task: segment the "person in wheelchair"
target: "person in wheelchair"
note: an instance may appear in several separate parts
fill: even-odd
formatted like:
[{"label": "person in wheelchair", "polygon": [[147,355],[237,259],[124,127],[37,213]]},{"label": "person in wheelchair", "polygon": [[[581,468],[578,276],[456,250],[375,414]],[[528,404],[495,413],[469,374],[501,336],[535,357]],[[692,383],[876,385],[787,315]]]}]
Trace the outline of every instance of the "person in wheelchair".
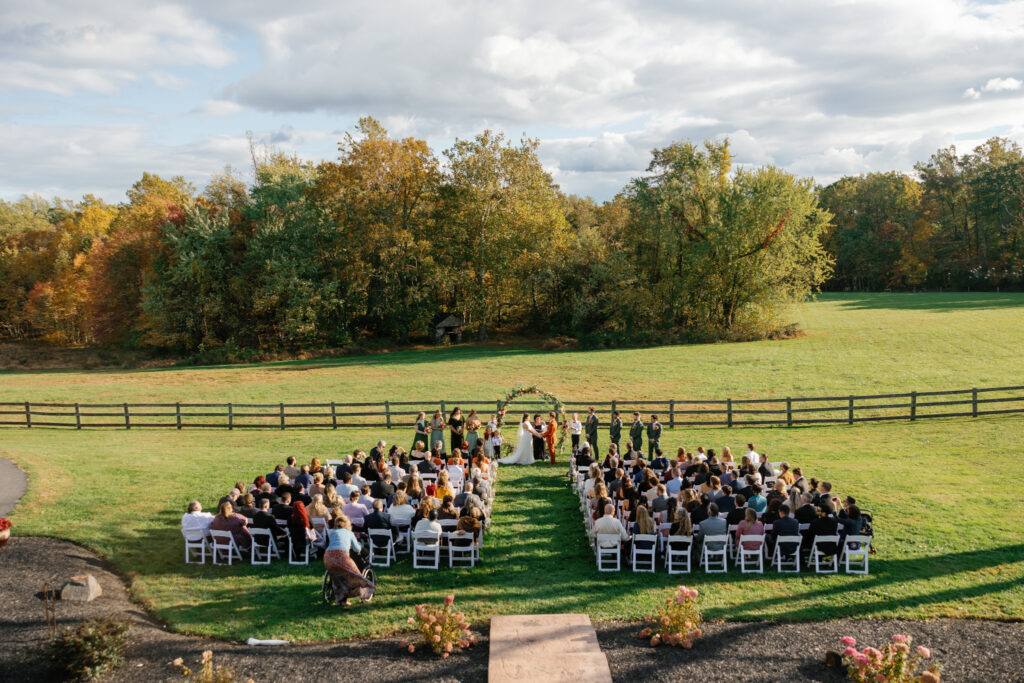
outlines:
[{"label": "person in wheelchair", "polygon": [[329,522],[328,543],[324,556],[324,564],[327,573],[324,580],[324,593],[326,598],[329,584],[335,603],[344,606],[348,606],[350,598],[358,598],[367,603],[373,596],[375,589],[375,583],[372,571],[367,568],[361,568],[353,558],[358,556],[361,560],[364,549],[353,533],[351,522],[348,517],[341,515]]}]

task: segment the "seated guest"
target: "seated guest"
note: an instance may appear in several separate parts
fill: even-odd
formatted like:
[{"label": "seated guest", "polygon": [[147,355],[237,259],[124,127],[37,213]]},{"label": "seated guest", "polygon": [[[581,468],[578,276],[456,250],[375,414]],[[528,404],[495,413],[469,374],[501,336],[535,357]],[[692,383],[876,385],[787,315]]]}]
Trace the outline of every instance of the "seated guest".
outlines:
[{"label": "seated guest", "polygon": [[287,520],[291,518],[292,513],[291,498],[291,494],[288,490],[279,495],[279,502],[271,507],[273,516],[277,519]]},{"label": "seated guest", "polygon": [[761,477],[762,482],[767,478],[776,476],[774,470],[770,465],[767,460],[762,460],[758,468],[758,473]]},{"label": "seated guest", "polygon": [[358,502],[364,506],[368,512],[372,510],[374,498],[371,495],[371,485],[364,485],[360,490],[360,494]]},{"label": "seated guest", "polygon": [[205,535],[213,519],[214,515],[207,512],[203,512],[201,504],[198,500],[194,500],[189,503],[186,514],[185,512],[181,519],[181,529],[186,532],[195,531],[200,531]]},{"label": "seated guest", "polygon": [[692,536],[692,523],[688,514],[682,510],[676,510],[674,514],[669,532],[670,536]]},{"label": "seated guest", "polygon": [[353,471],[350,484],[360,488],[368,482],[366,480],[362,474],[363,470],[363,466],[356,461],[353,465]]},{"label": "seated guest", "polygon": [[292,507],[292,513],[287,525],[289,534],[291,538],[293,549],[297,557],[302,557],[308,540],[316,540],[316,533],[313,528],[304,504],[300,501],[296,501]]},{"label": "seated guest", "polygon": [[[633,524],[632,529],[633,534],[646,535],[656,535],[657,529],[650,515],[646,506],[641,505],[638,509],[635,523]],[[635,544],[638,549],[647,550],[655,546],[656,541],[636,541]]]},{"label": "seated guest", "polygon": [[266,481],[271,484],[272,488],[278,486],[279,482],[279,476],[283,473],[284,469],[284,465],[278,464],[273,472],[266,475]]},{"label": "seated guest", "polygon": [[255,495],[261,488],[264,483],[266,483],[266,478],[262,475],[258,475],[254,480],[248,487],[246,491],[247,493],[251,493]]},{"label": "seated guest", "polygon": [[831,503],[831,483],[823,480],[819,485],[818,490],[818,494],[815,500],[815,504],[819,505],[824,502],[828,502]]},{"label": "seated guest", "polygon": [[736,525],[745,518],[746,512],[746,500],[742,494],[736,494],[734,497],[734,508],[726,515],[726,521],[729,526]]},{"label": "seated guest", "polygon": [[694,481],[694,486],[700,486],[707,482],[710,477],[710,466],[705,462],[701,462],[698,467]]},{"label": "seated guest", "polygon": [[343,505],[345,501],[339,496],[335,485],[329,483],[324,486],[324,504],[331,508],[344,506]]},{"label": "seated guest", "polygon": [[392,473],[389,471],[384,473],[382,478],[373,484],[371,490],[373,498],[385,500],[389,500],[394,495],[395,489],[392,483]]},{"label": "seated guest", "polygon": [[364,517],[364,527],[367,531],[373,529],[382,529],[391,531],[393,538],[397,538],[397,532],[393,529],[390,516],[387,512],[384,512],[384,505],[383,501],[378,499],[374,501],[372,511]]},{"label": "seated guest", "polygon": [[233,508],[240,503],[238,503],[238,500],[241,495],[241,492],[239,488],[232,488],[228,494],[221,498],[218,502],[218,507],[225,502],[231,503]]},{"label": "seated guest", "polygon": [[353,484],[353,478],[351,472],[346,471],[341,474],[341,483],[337,484],[336,489],[338,495],[344,500],[348,500],[353,491],[358,491],[358,487]]},{"label": "seated guest", "polygon": [[306,506],[310,505],[312,503],[312,499],[301,485],[295,484],[292,491],[292,503],[300,501]]},{"label": "seated guest", "polygon": [[763,513],[767,507],[767,500],[761,493],[762,490],[760,484],[756,484],[751,487],[753,494],[747,501],[747,507],[752,509],[757,513]]},{"label": "seated guest", "polygon": [[660,448],[656,448],[655,451],[655,458],[651,461],[650,468],[654,470],[664,471],[669,468],[669,461],[664,456]]},{"label": "seated guest", "polygon": [[423,441],[416,441],[412,450],[409,454],[409,458],[417,460],[422,460],[427,458],[429,454]]},{"label": "seated guest", "polygon": [[757,484],[757,480],[754,474],[745,474],[743,481],[743,486],[737,490],[737,493],[742,494],[747,501],[754,495],[753,490],[753,486]]},{"label": "seated guest", "polygon": [[[808,531],[808,535],[812,541],[815,537],[833,536],[838,534],[839,522],[830,503],[823,503],[817,506],[817,518],[812,522]],[[834,542],[818,544],[819,551],[832,556],[838,552],[838,546]]]},{"label": "seated guest", "polygon": [[595,461],[591,456],[591,452],[589,446],[585,446],[576,453],[575,460],[577,469],[585,469],[590,467]]},{"label": "seated guest", "polygon": [[[799,523],[795,518],[790,516],[791,511],[790,507],[787,503],[783,503],[779,509],[779,518],[773,522],[773,527],[770,539],[769,551],[774,551],[774,546],[777,538],[781,536],[796,536],[800,535],[799,528]],[[781,551],[784,555],[789,556],[795,551],[796,545],[791,543],[783,544]]]},{"label": "seated guest", "polygon": [[794,479],[793,483],[789,485],[799,490],[801,494],[809,491],[809,485],[807,479],[803,476],[801,468],[797,467],[792,470],[792,475]]},{"label": "seated guest", "polygon": [[317,457],[313,457],[310,462],[309,469],[310,474],[314,475],[319,472],[322,472],[323,468],[320,459]]},{"label": "seated guest", "polygon": [[793,472],[790,469],[789,463],[784,461],[780,463],[780,473],[777,477],[785,482],[787,486],[792,486],[796,479]]},{"label": "seated guest", "polygon": [[731,487],[724,485],[719,490],[719,496],[712,500],[719,506],[720,512],[727,514],[733,510],[735,506],[735,496],[733,495]]},{"label": "seated guest", "polygon": [[413,472],[406,483],[406,493],[409,498],[418,502],[427,497],[426,491],[423,486],[422,482],[417,473]]},{"label": "seated guest", "polygon": [[442,527],[437,523],[438,513],[436,510],[431,507],[427,513],[426,516],[417,521],[413,530],[414,533],[428,532],[439,533],[442,531]]},{"label": "seated guest", "polygon": [[766,497],[766,499],[769,503],[774,500],[781,502],[788,500],[788,498],[785,481],[780,478],[776,480],[776,481]]},{"label": "seated guest", "polygon": [[[451,456],[447,461],[447,465],[450,466],[463,467],[465,463],[463,457],[464,449],[453,449]],[[468,443],[464,445],[468,449]]]},{"label": "seated guest", "polygon": [[678,467],[674,465],[666,472],[665,486],[667,494],[672,497],[678,496],[679,492],[682,488],[682,481],[680,477],[680,472]]},{"label": "seated guest", "polygon": [[276,542],[283,539],[286,533],[285,529],[280,525],[278,525],[275,518],[270,511],[270,503],[269,499],[264,498],[259,501],[256,514],[249,526],[252,528],[265,529],[270,531]]},{"label": "seated guest", "polygon": [[259,508],[259,502],[264,499],[268,500],[272,504],[276,503],[278,500],[269,482],[265,482],[256,493],[254,491],[254,504]]},{"label": "seated guest", "polygon": [[802,505],[795,511],[794,515],[799,524],[811,524],[817,517],[817,508],[812,504],[813,497],[812,493],[808,492],[801,495]]},{"label": "seated guest", "polygon": [[361,527],[365,517],[369,512],[365,505],[359,502],[360,496],[359,492],[353,491],[349,497],[349,503],[343,506],[342,510],[344,515],[349,518],[354,526]]},{"label": "seated guest", "polygon": [[[701,522],[697,528],[697,537],[703,544],[703,539],[709,536],[726,535],[728,530],[726,520],[718,517],[719,511],[715,503],[711,503],[708,507],[708,517]],[[723,545],[720,541],[708,545],[708,550],[718,551],[722,549]]]},{"label": "seated guest", "polygon": [[324,475],[323,471],[319,471],[312,475],[313,477],[313,483],[308,488],[310,496],[321,495],[325,492],[324,479]]},{"label": "seated guest", "polygon": [[454,506],[459,509],[463,509],[470,505],[476,505],[482,509],[485,507],[483,502],[478,495],[474,493],[475,487],[472,481],[466,483],[463,492],[454,497]]},{"label": "seated guest", "polygon": [[783,501],[778,499],[773,499],[768,502],[767,508],[760,518],[765,525],[772,524],[778,519]]},{"label": "seated guest", "polygon": [[411,521],[413,528],[421,520],[428,517],[429,513],[434,510],[433,499],[424,497],[421,501]]},{"label": "seated guest", "polygon": [[734,457],[729,446],[723,446],[721,455],[720,460],[723,463],[734,463]]},{"label": "seated guest", "polygon": [[454,493],[450,485],[449,474],[447,470],[442,470],[438,475],[436,482],[435,491],[433,496],[439,500],[443,500],[444,497],[449,496],[454,497]]},{"label": "seated guest", "polygon": [[404,491],[396,491],[391,505],[388,509],[388,513],[393,523],[400,521],[410,521],[416,513],[416,509],[409,505],[408,499]]},{"label": "seated guest", "polygon": [[284,474],[289,477],[289,479],[293,480],[301,474],[302,470],[297,466],[295,457],[289,455],[286,459],[287,466],[284,469]]},{"label": "seated guest", "polygon": [[457,520],[459,517],[458,511],[454,505],[452,496],[446,495],[442,500],[440,508],[438,508],[437,520]]},{"label": "seated guest", "polygon": [[690,512],[691,520],[694,526],[698,526],[709,517],[709,509],[711,502],[710,496],[707,494],[702,494],[700,497],[700,504]]},{"label": "seated guest", "polygon": [[[748,507],[745,512],[745,518],[738,523],[734,540],[738,547],[742,535],[764,535],[764,524],[758,520],[755,511]],[[749,550],[754,550],[760,547],[760,543],[748,541],[743,544],[744,549]]]},{"label": "seated guest", "polygon": [[849,504],[845,510],[840,511],[838,518],[841,525],[841,536],[845,537],[860,534],[863,527],[863,519],[858,506],[854,504]]},{"label": "seated guest", "polygon": [[668,506],[668,498],[666,486],[663,484],[658,484],[655,489],[656,493],[655,497],[651,501],[651,511],[656,513],[665,511]]},{"label": "seated guest", "polygon": [[311,520],[314,519],[321,518],[327,520],[331,518],[332,514],[328,506],[324,503],[322,495],[318,494],[313,496],[312,497],[312,501],[310,505],[307,509],[307,513]]},{"label": "seated guest", "polygon": [[238,509],[238,513],[251,520],[254,516],[257,510],[254,504],[254,496],[251,494],[245,494],[238,499],[239,506]]},{"label": "seated guest", "polygon": [[488,501],[493,500],[494,495],[489,481],[485,479],[480,471],[474,471],[471,475],[471,481],[474,487],[474,492],[484,501]]},{"label": "seated guest", "polygon": [[482,514],[479,507],[471,506],[467,508],[464,508],[456,526],[456,531],[472,534],[475,540],[479,538],[482,530],[482,526],[480,521]]},{"label": "seated guest", "polygon": [[248,519],[241,514],[235,513],[230,502],[224,502],[219,505],[218,514],[210,521],[209,530],[230,531],[235,542],[241,552],[248,552],[251,547],[251,535],[248,529]]},{"label": "seated guest", "polygon": [[[594,522],[593,529],[595,536],[599,534],[610,535],[616,535],[620,538],[620,543],[624,544],[629,541],[629,536],[619,520],[615,517],[613,505],[605,505],[603,516]],[[615,547],[609,542],[601,540],[601,547]]]}]

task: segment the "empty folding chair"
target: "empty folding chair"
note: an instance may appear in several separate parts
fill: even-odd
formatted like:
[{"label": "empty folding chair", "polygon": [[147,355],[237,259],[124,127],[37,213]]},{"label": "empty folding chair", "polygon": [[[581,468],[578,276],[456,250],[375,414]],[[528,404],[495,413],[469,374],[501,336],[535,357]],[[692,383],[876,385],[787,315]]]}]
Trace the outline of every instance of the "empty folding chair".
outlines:
[{"label": "empty folding chair", "polygon": [[655,572],[655,561],[658,538],[657,534],[634,534],[632,545],[632,570],[635,572]]},{"label": "empty folding chair", "polygon": [[218,558],[226,557],[228,565],[231,565],[234,559],[241,561],[242,557],[241,553],[234,540],[232,533],[228,531],[224,531],[210,530],[212,545],[212,553],[213,564],[219,565]]},{"label": "empty folding chair", "polygon": [[181,531],[185,541],[185,560],[186,564],[194,562],[193,552],[198,551],[200,555],[199,564],[205,564],[205,553],[209,545],[204,531],[195,529],[187,531],[183,529]]},{"label": "empty folding chair", "polygon": [[[598,570],[601,571],[620,571],[621,554],[620,549],[620,537],[616,534],[597,534],[595,538],[595,548]],[[606,543],[608,547],[601,545]],[[613,566],[609,563],[614,562]]]},{"label": "empty folding chair", "polygon": [[369,560],[371,565],[380,566],[390,566],[391,561],[397,559],[394,546],[392,534],[389,529],[370,529],[368,532],[370,553]]},{"label": "empty folding chair", "polygon": [[741,573],[763,573],[763,547],[765,538],[763,535],[741,534],[738,550]]},{"label": "empty folding chair", "polygon": [[776,538],[775,546],[773,552],[771,563],[779,573],[791,572],[800,573],[800,561],[802,536],[798,535],[780,536]]},{"label": "empty folding chair", "polygon": [[735,561],[737,557],[735,542],[735,533],[738,529],[738,524],[733,524],[727,526],[728,538],[727,546],[729,557]]},{"label": "empty folding chair", "polygon": [[667,539],[668,539],[672,524],[671,522],[661,522],[658,526],[659,550],[664,555]]},{"label": "empty folding chair", "polygon": [[477,550],[475,546],[475,538],[473,534],[457,531],[449,534],[448,543],[449,566],[454,567],[458,565],[471,567],[475,566],[477,555]]},{"label": "empty folding chair", "polygon": [[395,550],[396,554],[401,553],[403,554],[411,552],[412,548],[411,531],[411,520],[394,520],[393,525],[397,533],[397,537],[395,541]]},{"label": "empty folding chair", "polygon": [[413,548],[413,568],[439,569],[440,549],[442,532],[434,532],[424,531],[412,534]]},{"label": "empty folding chair", "polygon": [[[666,539],[665,558],[668,574],[689,573],[691,570],[692,544],[692,536],[671,536]],[[685,570],[679,567],[685,564]]]},{"label": "empty folding chair", "polygon": [[281,558],[276,543],[270,530],[261,528],[250,528],[250,533],[252,537],[251,555],[250,562],[254,565],[270,565],[273,558]]},{"label": "empty folding chair", "polygon": [[[831,536],[815,536],[811,545],[811,562],[813,565],[816,573],[838,573],[838,549],[834,552],[828,553],[822,550],[821,545],[827,544],[838,548],[839,538],[838,534]],[[826,558],[831,561],[825,562]]]},{"label": "empty folding chair", "polygon": [[[727,546],[728,540],[728,535],[713,535],[704,537],[702,545],[700,560],[700,566],[704,567],[705,573],[723,573],[727,572],[728,550]],[[714,563],[715,568],[711,568]]]},{"label": "empty folding chair", "polygon": [[[845,566],[846,573],[851,574],[868,574],[870,546],[872,539],[870,536],[860,535],[851,535],[845,539],[842,550],[842,561]],[[850,567],[852,562],[853,568]]]}]

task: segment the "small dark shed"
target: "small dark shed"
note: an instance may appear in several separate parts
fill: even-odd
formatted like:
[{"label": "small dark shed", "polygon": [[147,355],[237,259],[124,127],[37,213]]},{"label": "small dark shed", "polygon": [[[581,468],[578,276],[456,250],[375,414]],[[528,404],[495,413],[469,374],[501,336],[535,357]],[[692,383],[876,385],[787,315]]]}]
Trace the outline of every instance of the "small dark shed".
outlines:
[{"label": "small dark shed", "polygon": [[452,343],[461,343],[461,339],[463,323],[460,319],[453,315],[448,315],[436,324],[434,340],[436,344],[444,343],[446,340]]}]

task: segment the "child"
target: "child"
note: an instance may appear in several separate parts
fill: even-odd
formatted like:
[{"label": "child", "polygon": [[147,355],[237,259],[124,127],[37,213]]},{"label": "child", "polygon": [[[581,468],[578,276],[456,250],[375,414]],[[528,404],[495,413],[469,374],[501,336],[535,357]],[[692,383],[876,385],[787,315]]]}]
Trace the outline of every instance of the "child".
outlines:
[{"label": "child", "polygon": [[501,447],[503,440],[500,429],[494,428],[490,441],[493,451],[493,458],[500,458]]}]

